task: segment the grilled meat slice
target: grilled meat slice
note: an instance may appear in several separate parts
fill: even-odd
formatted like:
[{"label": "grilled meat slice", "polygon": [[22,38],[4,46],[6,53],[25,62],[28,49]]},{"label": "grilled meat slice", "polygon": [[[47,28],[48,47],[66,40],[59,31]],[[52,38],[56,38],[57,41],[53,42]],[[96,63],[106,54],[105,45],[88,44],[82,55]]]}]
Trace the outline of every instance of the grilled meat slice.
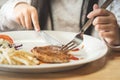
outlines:
[{"label": "grilled meat slice", "polygon": [[36,57],[41,61],[48,63],[63,63],[71,61],[70,60],[70,54],[67,53],[69,52],[65,53],[62,51],[61,51],[59,46],[54,46],[50,45],[48,46],[38,47],[34,47],[31,51],[35,56]]}]

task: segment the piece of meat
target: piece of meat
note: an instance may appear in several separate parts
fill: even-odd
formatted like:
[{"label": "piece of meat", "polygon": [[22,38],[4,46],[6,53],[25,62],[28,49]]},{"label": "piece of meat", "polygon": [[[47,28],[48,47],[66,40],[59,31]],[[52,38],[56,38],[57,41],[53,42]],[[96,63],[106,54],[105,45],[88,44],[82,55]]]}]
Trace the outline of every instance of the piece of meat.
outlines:
[{"label": "piece of meat", "polygon": [[70,60],[70,54],[68,54],[68,52],[65,53],[59,49],[61,48],[57,46],[48,45],[50,46],[36,47],[34,47],[31,51],[34,55],[36,57],[41,61],[48,63],[63,63],[71,61]]}]

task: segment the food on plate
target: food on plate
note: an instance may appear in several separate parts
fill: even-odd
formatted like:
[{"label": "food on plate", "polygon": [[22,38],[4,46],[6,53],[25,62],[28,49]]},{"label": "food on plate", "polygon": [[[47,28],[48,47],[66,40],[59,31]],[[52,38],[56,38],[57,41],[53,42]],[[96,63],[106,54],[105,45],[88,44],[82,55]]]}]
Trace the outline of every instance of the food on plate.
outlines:
[{"label": "food on plate", "polygon": [[41,61],[47,63],[64,63],[68,62],[72,59],[74,58],[74,60],[78,60],[79,59],[73,56],[74,55],[69,54],[69,50],[68,52],[61,51],[59,46],[47,45],[49,46],[35,47],[30,51],[34,54],[32,55],[34,55]]},{"label": "food on plate", "polygon": [[25,65],[35,65],[39,64],[39,62],[31,53],[21,50],[17,50],[15,51],[11,54],[10,55],[11,61],[14,63],[12,64]]},{"label": "food on plate", "polygon": [[18,45],[15,44],[12,38],[7,35],[1,34],[0,35],[0,64],[18,65],[37,65],[41,63],[41,62],[44,63],[63,63],[70,62],[70,60],[78,60],[80,59],[76,57],[69,53],[71,51],[77,51],[80,49],[76,49],[68,51],[64,52],[66,51],[61,51],[60,49],[62,48],[59,46],[52,45],[37,47],[33,47],[35,48],[31,49],[31,52],[27,52],[27,51],[21,49],[22,45],[23,46],[22,44]]},{"label": "food on plate", "polygon": [[6,40],[7,41],[11,44],[13,44],[14,43],[12,38],[9,36],[4,34],[0,34],[0,39]]},{"label": "food on plate", "polygon": [[1,38],[3,39],[0,39],[0,64],[4,64],[17,65],[35,65],[39,64],[39,61],[30,53],[23,50],[20,50],[17,48],[23,45],[18,45],[12,44],[5,38],[6,39]]},{"label": "food on plate", "polygon": [[10,49],[6,50],[0,50],[1,51],[0,56],[0,62],[1,64],[5,64],[18,65],[35,65],[39,64],[39,62],[33,55],[28,52],[21,50]]}]

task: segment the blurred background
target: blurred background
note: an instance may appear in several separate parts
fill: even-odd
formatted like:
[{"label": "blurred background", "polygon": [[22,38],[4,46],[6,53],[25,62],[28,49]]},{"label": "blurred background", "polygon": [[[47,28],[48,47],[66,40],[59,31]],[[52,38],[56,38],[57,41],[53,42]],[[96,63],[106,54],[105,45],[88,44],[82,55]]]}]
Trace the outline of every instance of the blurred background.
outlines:
[{"label": "blurred background", "polygon": [[0,8],[4,3],[8,0],[0,0]]}]

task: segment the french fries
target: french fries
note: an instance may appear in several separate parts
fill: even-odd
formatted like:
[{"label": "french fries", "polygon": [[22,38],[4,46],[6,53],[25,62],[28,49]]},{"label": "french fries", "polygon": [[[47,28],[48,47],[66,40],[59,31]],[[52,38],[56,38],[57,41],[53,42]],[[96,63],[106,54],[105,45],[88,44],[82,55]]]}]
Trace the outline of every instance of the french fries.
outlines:
[{"label": "french fries", "polygon": [[8,48],[10,49],[4,49],[0,50],[1,51],[3,52],[1,53],[0,54],[0,64],[4,64],[15,65],[38,65],[39,63],[39,62],[32,54],[32,53],[27,52],[23,50],[16,50],[12,48]]}]

